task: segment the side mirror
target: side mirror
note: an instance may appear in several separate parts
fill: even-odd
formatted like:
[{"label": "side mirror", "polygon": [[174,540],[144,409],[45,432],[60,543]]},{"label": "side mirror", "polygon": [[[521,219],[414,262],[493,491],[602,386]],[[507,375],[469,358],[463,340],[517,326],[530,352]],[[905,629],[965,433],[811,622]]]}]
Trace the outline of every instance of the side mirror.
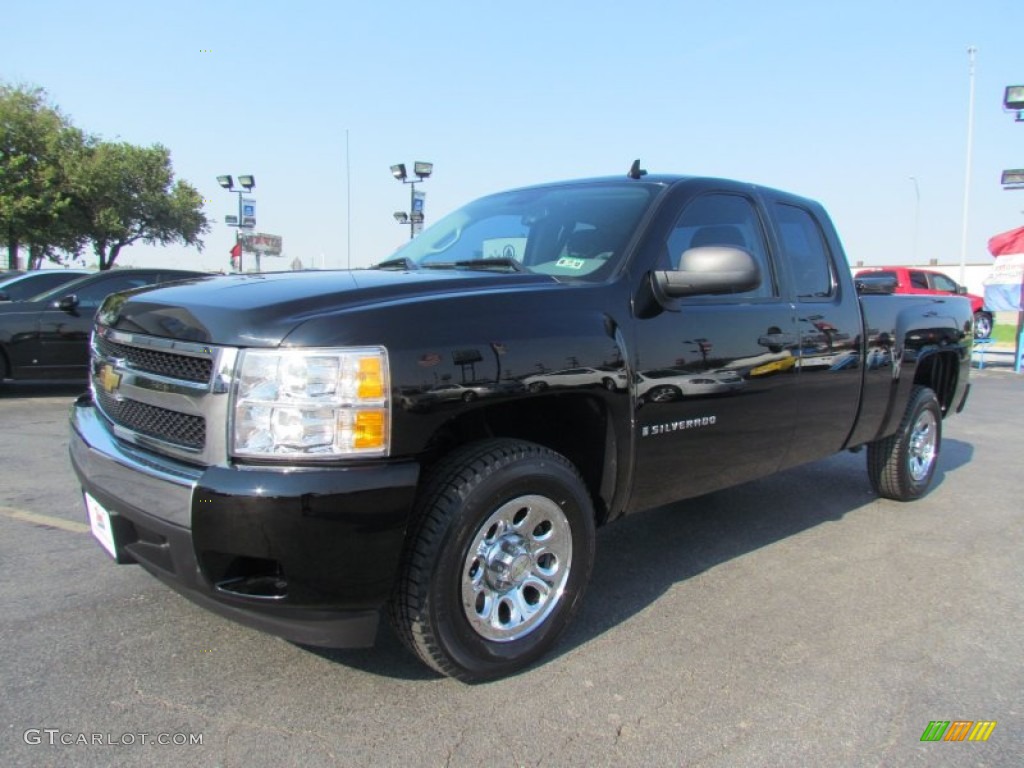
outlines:
[{"label": "side mirror", "polygon": [[967,291],[966,287],[962,285],[958,285],[957,288],[956,293],[959,295],[966,295]]},{"label": "side mirror", "polygon": [[677,270],[653,272],[656,291],[671,299],[697,295],[715,295],[740,293],[756,289],[761,283],[760,266],[749,252],[741,248],[726,246],[707,246],[688,249],[683,253]]},{"label": "side mirror", "polygon": [[79,304],[79,300],[76,294],[72,294],[63,297],[57,301],[57,308],[63,311],[69,312],[75,310]]}]

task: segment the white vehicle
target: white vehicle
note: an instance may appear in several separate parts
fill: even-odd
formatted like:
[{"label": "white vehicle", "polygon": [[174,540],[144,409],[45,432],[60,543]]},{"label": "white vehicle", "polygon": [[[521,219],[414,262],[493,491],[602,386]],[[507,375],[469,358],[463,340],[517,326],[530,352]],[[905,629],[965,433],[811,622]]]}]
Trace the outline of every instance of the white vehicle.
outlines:
[{"label": "white vehicle", "polygon": [[623,369],[610,371],[581,367],[530,376],[523,379],[523,383],[529,390],[534,392],[541,391],[550,387],[575,387],[591,385],[600,385],[611,391],[619,389],[625,389],[627,385],[627,377]]},{"label": "white vehicle", "polygon": [[667,402],[688,396],[720,394],[736,391],[743,388],[745,382],[736,372],[723,370],[696,373],[670,369],[656,369],[637,374],[637,397],[650,402]]}]

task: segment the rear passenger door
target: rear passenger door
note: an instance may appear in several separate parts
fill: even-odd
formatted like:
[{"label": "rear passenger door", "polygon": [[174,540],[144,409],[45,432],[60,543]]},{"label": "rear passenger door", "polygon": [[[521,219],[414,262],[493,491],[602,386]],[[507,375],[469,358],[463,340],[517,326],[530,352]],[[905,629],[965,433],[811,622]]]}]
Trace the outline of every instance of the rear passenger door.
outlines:
[{"label": "rear passenger door", "polygon": [[780,257],[789,275],[790,292],[795,310],[799,343],[795,351],[799,403],[793,415],[796,428],[793,443],[784,464],[790,466],[827,456],[842,448],[853,427],[859,407],[861,390],[861,317],[858,298],[849,279],[843,279],[839,270],[846,267],[838,240],[817,207],[797,198],[782,198],[773,203],[773,219]]}]

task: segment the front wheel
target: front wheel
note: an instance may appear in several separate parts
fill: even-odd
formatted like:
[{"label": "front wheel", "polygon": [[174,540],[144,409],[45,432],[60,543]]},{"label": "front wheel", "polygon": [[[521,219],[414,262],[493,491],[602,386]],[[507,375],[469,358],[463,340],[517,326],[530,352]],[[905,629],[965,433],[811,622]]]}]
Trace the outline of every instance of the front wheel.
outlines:
[{"label": "front wheel", "polygon": [[424,483],[390,607],[390,619],[403,642],[434,670],[470,683],[517,673],[543,655],[554,644],[578,608],[593,565],[595,528],[592,502],[578,471],[566,458],[542,446],[519,440],[497,439],[464,446],[438,464]]},{"label": "front wheel", "polygon": [[869,476],[874,489],[880,496],[900,501],[909,501],[921,497],[927,490],[934,476],[941,445],[941,411],[939,403],[933,391],[925,387],[915,386],[899,428],[895,434],[869,444],[867,452],[867,461]]},{"label": "front wheel", "polygon": [[984,311],[979,311],[974,314],[974,338],[987,339],[991,337],[993,326],[992,314]]}]

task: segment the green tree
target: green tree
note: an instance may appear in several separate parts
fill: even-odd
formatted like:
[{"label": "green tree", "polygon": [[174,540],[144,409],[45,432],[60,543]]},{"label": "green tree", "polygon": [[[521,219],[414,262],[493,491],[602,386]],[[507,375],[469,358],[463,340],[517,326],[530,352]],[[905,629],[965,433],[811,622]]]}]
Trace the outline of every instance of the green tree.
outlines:
[{"label": "green tree", "polygon": [[49,104],[44,89],[0,84],[0,236],[7,246],[9,268],[16,268],[19,246],[28,246],[35,267],[45,257],[61,260],[60,251],[76,253],[83,240],[67,217],[73,203],[66,173],[72,158],[83,150],[86,139],[56,107]]},{"label": "green tree", "polygon": [[73,206],[70,214],[76,228],[91,245],[97,257],[100,271],[110,269],[123,248],[136,242],[165,245],[179,243],[203,249],[201,236],[210,230],[210,224],[202,210],[203,203],[199,192],[187,182],[174,179],[169,150],[159,144],[146,148],[124,143],[97,142],[86,147],[77,157],[70,172]]}]

